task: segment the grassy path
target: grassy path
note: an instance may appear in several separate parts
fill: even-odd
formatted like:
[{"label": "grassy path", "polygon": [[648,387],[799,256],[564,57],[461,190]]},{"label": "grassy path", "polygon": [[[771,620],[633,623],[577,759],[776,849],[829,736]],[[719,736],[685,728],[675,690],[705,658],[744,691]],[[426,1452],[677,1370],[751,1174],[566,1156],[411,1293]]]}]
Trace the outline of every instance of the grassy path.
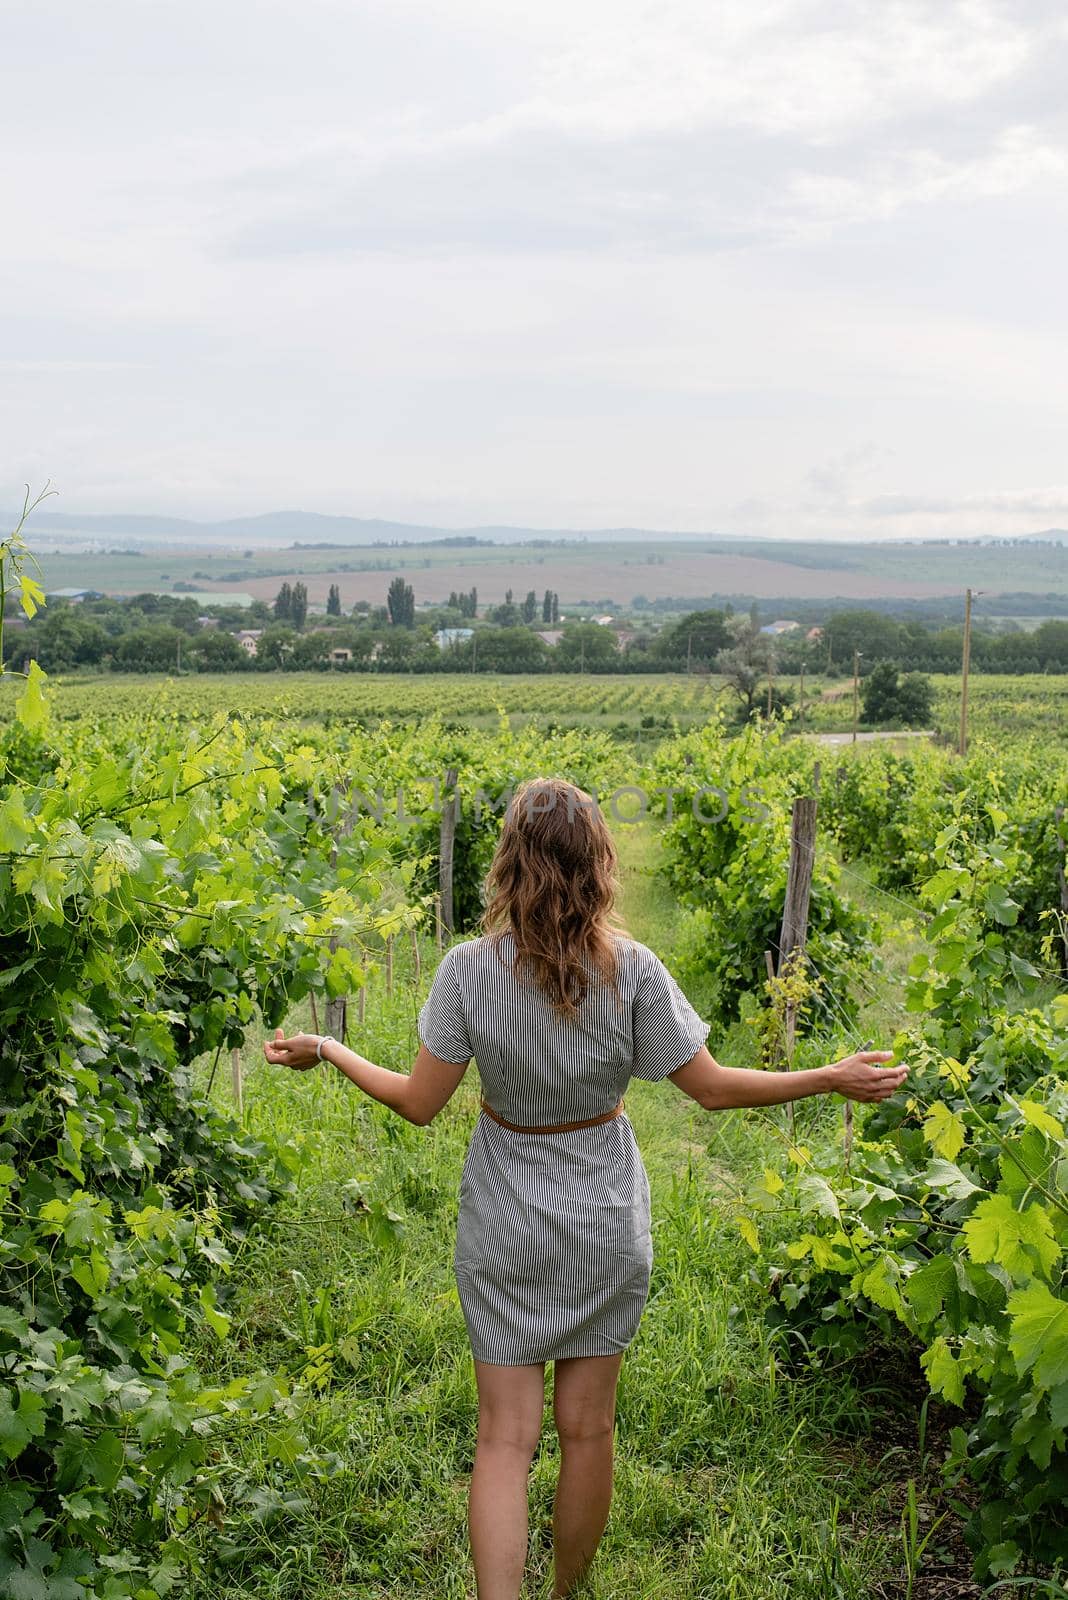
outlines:
[{"label": "grassy path", "polygon": [[[472,1367],[451,1267],[458,1176],[477,1105],[475,1070],[430,1130],[412,1129],[354,1091],[336,1074],[280,1075],[247,1049],[246,1118],[252,1130],[295,1138],[303,1151],[298,1193],[242,1252],[234,1277],[234,1324],[219,1374],[278,1367],[313,1384],[279,1410],[277,1425],[234,1442],[235,1458],[263,1504],[261,1520],[201,1537],[226,1559],[194,1600],[384,1600],[388,1596],[464,1600],[473,1595],[464,1515],[476,1417]],[[752,1277],[753,1257],[730,1219],[730,1195],[748,1174],[782,1158],[768,1123],[735,1112],[711,1118],[667,1086],[633,1082],[626,1099],[653,1185],[655,1268],[648,1308],[624,1364],[620,1390],[616,1500],[587,1595],[593,1600],[844,1600],[897,1592],[878,1580],[897,1564],[865,1433],[871,1424],[855,1392],[838,1380],[787,1382],[776,1365],[763,1320],[763,1292]],[[670,961],[676,910],[654,870],[656,843],[646,827],[621,827],[622,911],[631,931]],[[434,952],[426,945],[418,982],[408,957],[397,961],[393,995],[374,977],[359,1045],[374,1059],[405,1066],[415,1048],[416,1018]],[[546,1593],[556,1446],[548,1425],[532,1474],[532,1598]]]}]

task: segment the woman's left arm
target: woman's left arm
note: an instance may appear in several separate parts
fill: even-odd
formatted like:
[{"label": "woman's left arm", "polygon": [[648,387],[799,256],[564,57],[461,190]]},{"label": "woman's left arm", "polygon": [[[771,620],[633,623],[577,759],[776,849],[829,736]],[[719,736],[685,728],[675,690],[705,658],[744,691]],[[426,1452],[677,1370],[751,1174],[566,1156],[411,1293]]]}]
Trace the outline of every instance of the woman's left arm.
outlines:
[{"label": "woman's left arm", "polygon": [[279,1027],[273,1040],[264,1041],[264,1054],[269,1063],[286,1065],[296,1070],[307,1070],[321,1059],[334,1065],[351,1081],[373,1098],[416,1125],[427,1126],[457,1090],[470,1061],[448,1061],[433,1055],[422,1043],[409,1074],[394,1072],[365,1059],[335,1039],[328,1039],[322,1046],[321,1058],[316,1054],[321,1036],[303,1033],[287,1038]]}]

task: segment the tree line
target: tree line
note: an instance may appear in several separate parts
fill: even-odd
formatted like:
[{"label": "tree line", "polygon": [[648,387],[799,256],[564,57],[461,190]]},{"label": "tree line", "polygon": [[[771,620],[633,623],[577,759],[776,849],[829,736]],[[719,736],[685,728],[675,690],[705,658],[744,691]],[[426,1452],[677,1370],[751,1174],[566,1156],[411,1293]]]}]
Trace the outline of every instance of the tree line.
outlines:
[{"label": "tree line", "polygon": [[[613,628],[561,617],[558,593],[529,591],[518,603],[510,590],[501,604],[480,607],[477,590],[450,594],[448,605],[417,611],[413,587],[400,577],[392,581],[385,606],[359,600],[345,616],[338,584],[332,584],[325,614],[309,612],[306,584],[284,582],[273,602],[258,601],[248,609],[214,607],[207,627],[198,597],[143,595],[73,603],[54,600],[26,626],[9,626],[5,648],[8,666],[23,667],[33,657],[50,673],[89,669],[150,672],[349,669],[368,670],[519,672],[549,671],[722,673],[737,684],[748,716],[770,675],[777,682],[800,674],[851,675],[856,651],[862,679],[883,661],[906,674],[959,671],[963,635],[960,627],[930,629],[913,619],[901,621],[870,609],[834,612],[820,628],[773,636],[762,632],[757,607],[735,616],[730,608],[694,611],[658,629],[646,623],[634,626],[623,649]],[[1049,618],[1032,631],[993,632],[976,625],[972,632],[971,661],[973,672],[1068,672],[1068,622]],[[470,630],[441,649],[434,635],[440,630]],[[562,630],[555,647],[538,636],[548,626]],[[243,630],[256,632],[254,655],[237,637]]]}]

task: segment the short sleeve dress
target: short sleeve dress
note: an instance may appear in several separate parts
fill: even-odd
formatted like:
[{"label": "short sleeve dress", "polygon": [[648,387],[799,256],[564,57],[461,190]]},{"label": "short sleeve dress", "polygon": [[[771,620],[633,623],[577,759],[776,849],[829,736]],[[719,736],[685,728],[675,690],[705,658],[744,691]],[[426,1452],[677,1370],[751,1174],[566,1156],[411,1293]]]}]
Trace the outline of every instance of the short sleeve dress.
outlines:
[{"label": "short sleeve dress", "polygon": [[[649,1181],[626,1113],[593,1127],[551,1134],[513,1132],[482,1112],[473,1132],[462,1172],[454,1264],[458,1289],[475,1359],[490,1364],[515,1365],[620,1353],[634,1337],[647,1298],[652,1264]],[[486,1102],[506,1121],[533,1127],[591,1119],[616,1106],[632,1076],[656,1082],[690,1061],[710,1033],[656,954],[635,940],[618,939],[618,989],[594,980],[574,1019],[561,1018],[535,984],[521,981],[513,974],[514,943],[507,933],[501,939],[479,938],[451,947],[441,962],[419,1020],[419,1035],[429,1051],[447,1061],[476,1061]]]}]

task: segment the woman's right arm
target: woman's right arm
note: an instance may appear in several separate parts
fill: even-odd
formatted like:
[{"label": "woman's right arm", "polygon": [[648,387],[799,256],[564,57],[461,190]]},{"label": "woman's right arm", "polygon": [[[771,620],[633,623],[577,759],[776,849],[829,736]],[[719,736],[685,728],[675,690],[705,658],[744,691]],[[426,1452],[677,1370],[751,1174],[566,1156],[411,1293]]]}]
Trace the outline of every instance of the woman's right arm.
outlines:
[{"label": "woman's right arm", "polygon": [[886,1099],[904,1084],[909,1069],[904,1065],[888,1068],[877,1065],[893,1059],[892,1051],[861,1051],[826,1066],[798,1071],[769,1071],[721,1066],[703,1044],[693,1058],[669,1077],[676,1086],[704,1108],[714,1110],[780,1104],[817,1094],[837,1092],[853,1100],[870,1102]]}]

